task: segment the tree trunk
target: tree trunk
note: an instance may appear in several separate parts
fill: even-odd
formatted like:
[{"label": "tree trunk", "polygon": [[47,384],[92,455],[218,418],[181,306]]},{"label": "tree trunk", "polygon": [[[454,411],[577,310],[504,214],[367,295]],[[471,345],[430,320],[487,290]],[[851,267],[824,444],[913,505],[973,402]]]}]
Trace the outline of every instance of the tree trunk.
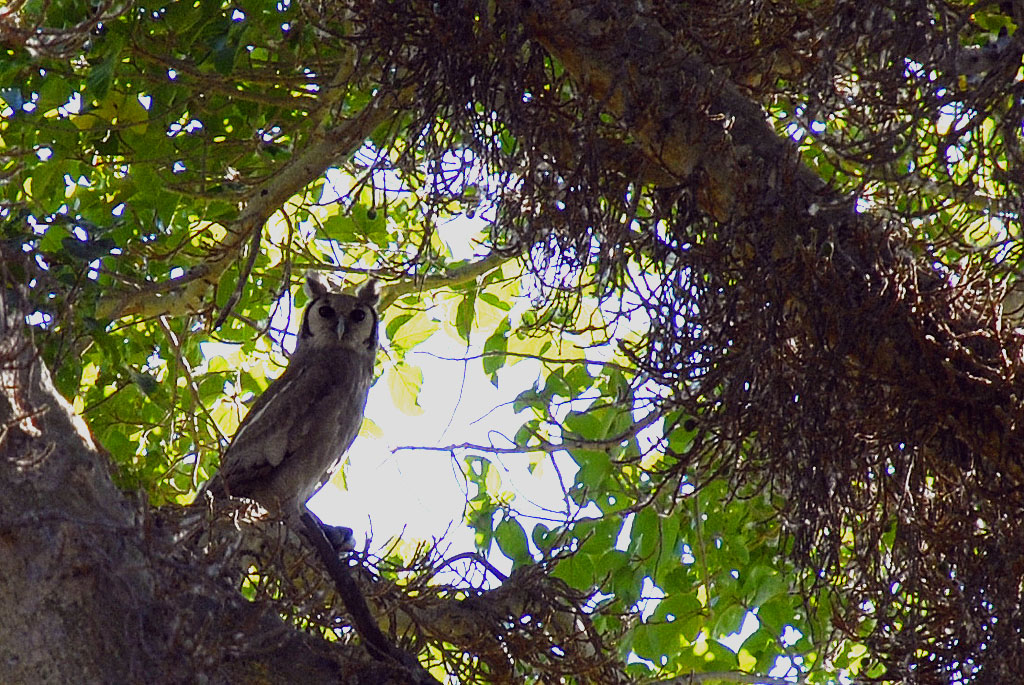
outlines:
[{"label": "tree trunk", "polygon": [[128,497],[112,484],[108,460],[66,400],[56,392],[49,372],[23,331],[23,316],[11,302],[9,292],[4,301],[0,348],[0,582],[5,599],[0,608],[0,680],[8,684],[169,682],[248,683],[327,682],[366,683],[408,682],[408,672],[397,666],[371,661],[357,648],[316,638],[284,622],[272,606],[247,601],[227,582],[211,579],[204,564],[183,562],[175,553],[174,530],[151,519],[144,499]]}]

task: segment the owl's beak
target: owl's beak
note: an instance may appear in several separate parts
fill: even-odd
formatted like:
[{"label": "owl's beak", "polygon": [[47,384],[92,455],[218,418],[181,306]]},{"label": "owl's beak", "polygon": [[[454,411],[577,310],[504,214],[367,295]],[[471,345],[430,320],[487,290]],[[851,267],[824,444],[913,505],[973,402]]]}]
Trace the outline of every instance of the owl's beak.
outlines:
[{"label": "owl's beak", "polygon": [[342,317],[338,322],[336,327],[336,331],[337,339],[340,340],[343,338],[345,332],[346,326],[346,320]]}]

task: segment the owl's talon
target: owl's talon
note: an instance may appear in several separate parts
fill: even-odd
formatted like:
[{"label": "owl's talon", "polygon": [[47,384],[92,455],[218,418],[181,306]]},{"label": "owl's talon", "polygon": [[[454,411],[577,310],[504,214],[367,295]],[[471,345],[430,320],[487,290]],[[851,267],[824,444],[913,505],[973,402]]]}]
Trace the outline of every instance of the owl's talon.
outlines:
[{"label": "owl's talon", "polygon": [[352,529],[344,526],[338,526],[321,523],[320,526],[325,536],[332,546],[337,554],[344,554],[350,552],[355,549],[355,537]]}]

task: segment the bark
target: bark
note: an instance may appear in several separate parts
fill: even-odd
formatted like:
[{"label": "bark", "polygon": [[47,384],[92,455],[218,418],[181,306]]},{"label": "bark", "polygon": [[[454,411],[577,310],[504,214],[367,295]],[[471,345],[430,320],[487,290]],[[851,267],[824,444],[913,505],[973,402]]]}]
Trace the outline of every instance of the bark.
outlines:
[{"label": "bark", "polygon": [[673,42],[672,36],[651,18],[624,8],[612,11],[607,3],[551,0],[531,4],[526,20],[530,33],[569,70],[578,85],[627,127],[651,163],[680,180],[695,183],[699,207],[720,222],[747,227],[749,244],[735,246],[730,267],[755,274],[755,260],[772,261],[769,282],[758,280],[757,289],[776,290],[788,299],[780,303],[796,322],[785,335],[806,340],[811,347],[828,348],[849,378],[861,379],[868,394],[882,388],[896,392],[893,405],[914,407],[916,427],[942,426],[953,434],[936,437],[931,427],[917,435],[905,431],[892,437],[913,444],[929,443],[928,451],[958,468],[964,465],[961,453],[968,450],[984,460],[991,471],[1018,484],[1024,481],[1024,470],[1018,458],[1023,444],[1014,369],[1020,362],[1021,340],[1000,330],[991,301],[986,312],[979,311],[933,267],[929,258],[918,260],[900,247],[892,226],[869,213],[856,211],[854,199],[830,191],[822,180],[801,162],[794,147],[770,129],[762,109],[724,78]]},{"label": "bark", "polygon": [[[7,599],[0,607],[0,681],[6,684],[155,682],[258,683],[392,683],[433,682],[418,665],[401,666],[393,657],[374,661],[360,647],[300,631],[281,615],[310,616],[315,625],[339,626],[344,604],[316,557],[298,535],[277,521],[250,517],[250,503],[231,499],[213,506],[150,508],[144,498],[124,494],[112,483],[109,456],[93,440],[85,424],[56,389],[25,330],[22,316],[9,302],[0,341],[0,588]],[[571,672],[600,672],[602,682],[620,682],[619,663],[610,659],[583,615],[568,608],[583,600],[538,566],[525,569],[489,591],[423,586],[413,596],[396,585],[372,579],[355,567],[360,587],[385,632],[410,644],[454,645],[481,660],[497,682],[511,679],[518,659],[542,658],[555,645],[560,647],[558,663]],[[253,564],[269,573],[270,582],[253,602],[244,599],[237,588]],[[533,642],[524,639],[529,626],[534,630]],[[532,616],[527,626],[520,625],[521,616]]]},{"label": "bark", "polygon": [[0,583],[5,600],[0,606],[0,677],[5,683],[243,682],[266,683],[323,682],[369,683],[408,682],[408,672],[396,665],[371,662],[359,649],[314,638],[281,621],[273,607],[245,601],[232,586],[210,577],[205,567],[176,560],[174,532],[148,516],[145,500],[120,493],[111,480],[109,461],[65,399],[55,391],[49,372],[23,332],[21,316],[7,292],[0,342]]},{"label": "bark", "polygon": [[[1020,672],[1020,569],[1024,567],[1024,535],[1019,524],[1024,506],[1024,424],[1021,407],[1024,334],[1002,315],[999,291],[992,282],[962,266],[941,264],[917,229],[881,212],[859,211],[853,199],[831,190],[802,163],[793,147],[766,124],[764,111],[634,4],[543,0],[529,3],[526,18],[530,34],[561,62],[581,89],[613,116],[649,159],[693,191],[697,205],[724,238],[713,250],[663,250],[716,287],[693,307],[651,307],[651,333],[634,358],[656,380],[679,389],[681,407],[708,422],[722,439],[686,459],[716,466],[723,455],[736,457],[728,466],[750,482],[765,484],[784,501],[784,525],[793,539],[794,557],[838,588],[833,622],[879,655],[894,677],[938,681],[970,662],[987,682],[1003,682]],[[680,310],[699,316],[700,338],[678,323]],[[845,563],[843,533],[854,536],[853,558]],[[682,225],[675,246],[696,242]],[[700,378],[699,392],[686,394],[693,378]],[[729,352],[709,361],[705,350]]]}]

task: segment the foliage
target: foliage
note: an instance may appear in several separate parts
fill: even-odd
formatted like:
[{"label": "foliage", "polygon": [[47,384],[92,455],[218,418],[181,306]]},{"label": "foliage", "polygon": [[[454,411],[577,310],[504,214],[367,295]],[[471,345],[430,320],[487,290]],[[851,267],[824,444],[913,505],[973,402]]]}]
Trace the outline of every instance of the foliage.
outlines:
[{"label": "foliage", "polygon": [[[123,489],[145,491],[154,505],[189,502],[253,396],[281,371],[304,299],[296,285],[307,268],[385,280],[387,352],[377,371],[399,409],[417,414],[423,377],[413,355],[439,330],[475,354],[494,385],[524,357],[536,361],[537,381],[512,401],[523,423],[508,445],[457,445],[471,489],[466,515],[481,554],[543,571],[560,584],[621,673],[649,679],[705,672],[783,673],[822,683],[840,676],[980,679],[1009,667],[1020,615],[1005,613],[1017,589],[980,569],[991,563],[1019,580],[1019,495],[995,500],[1019,485],[1015,397],[1021,340],[1005,332],[1000,299],[1019,269],[1020,78],[1015,16],[994,5],[972,14],[956,4],[855,3],[659,3],[643,16],[609,2],[561,15],[562,4],[470,2],[137,2],[121,8],[69,1],[24,4],[2,35],[2,251],[12,281],[31,285],[37,339],[60,387],[113,457]],[[564,511],[546,521],[523,515],[497,475],[503,453],[541,465],[567,464]],[[497,678],[501,669],[477,655],[437,642],[420,652],[464,677]],[[416,566],[397,554],[377,558],[381,575],[426,587],[437,559]],[[571,674],[548,659],[520,657],[514,665],[530,681]],[[620,52],[602,63],[630,88],[607,86],[591,52],[611,45]],[[943,619],[951,592],[967,597]],[[728,641],[747,621],[741,646]]]}]

